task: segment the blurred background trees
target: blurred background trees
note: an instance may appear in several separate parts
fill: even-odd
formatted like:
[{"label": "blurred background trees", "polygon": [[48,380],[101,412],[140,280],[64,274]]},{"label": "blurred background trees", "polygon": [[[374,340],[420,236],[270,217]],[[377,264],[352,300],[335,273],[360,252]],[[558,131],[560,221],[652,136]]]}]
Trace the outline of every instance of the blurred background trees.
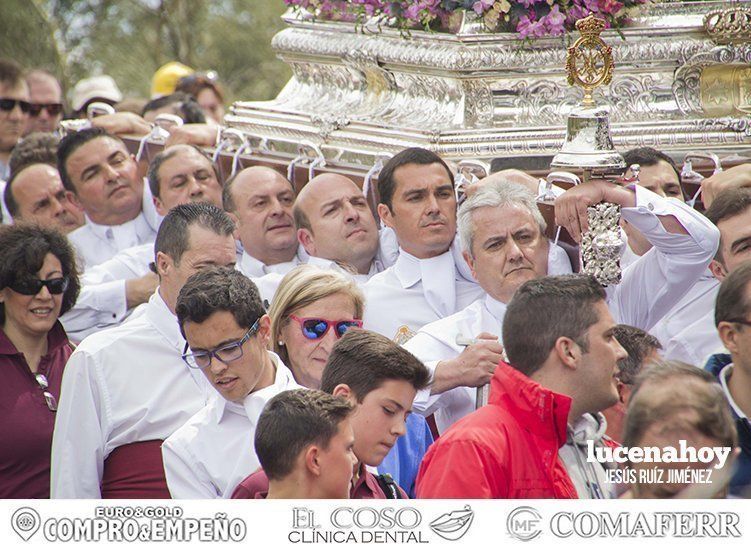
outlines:
[{"label": "blurred background trees", "polygon": [[0,0],[0,56],[14,59],[26,68],[43,67],[59,76],[67,92],[80,78],[107,73],[114,78],[126,97],[149,97],[150,81],[155,70],[168,61],[177,60],[200,71],[216,70],[228,96],[228,103],[236,99],[261,100],[272,99],[291,76],[289,69],[275,57],[270,46],[271,39],[284,25],[280,18],[286,7],[281,0]]}]

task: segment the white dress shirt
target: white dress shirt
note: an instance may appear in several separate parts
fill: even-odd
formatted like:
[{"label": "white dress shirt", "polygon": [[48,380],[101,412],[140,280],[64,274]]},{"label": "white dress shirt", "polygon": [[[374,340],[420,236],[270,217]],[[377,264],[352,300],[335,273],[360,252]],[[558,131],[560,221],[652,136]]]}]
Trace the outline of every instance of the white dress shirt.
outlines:
[{"label": "white dress shirt", "polygon": [[[649,332],[656,337],[665,349],[670,344],[671,340],[681,335],[685,330],[708,314],[711,314],[713,320],[716,298],[721,284],[711,273],[708,268],[689,291]],[[703,351],[700,343],[691,349],[697,352]],[[685,338],[689,343],[693,339]],[[704,361],[696,361],[696,365]],[[712,330],[715,324],[712,322]]]},{"label": "white dress shirt", "polygon": [[[352,278],[355,282],[361,285],[374,275],[381,271],[381,265],[379,261],[374,260],[371,264],[371,268],[367,274],[352,274],[351,271],[341,266],[334,261],[317,257],[310,256],[306,262],[300,264],[307,264],[325,270],[333,270],[341,273],[348,277]],[[250,277],[258,288],[262,300],[271,303],[279,286],[285,275],[284,273],[272,272],[260,277]]]},{"label": "white dress shirt", "polygon": [[215,391],[208,404],[191,418],[161,445],[166,478],[172,499],[201,499],[230,498],[235,488],[242,480],[261,467],[254,449],[254,439],[257,422],[264,407],[271,398],[282,391],[299,388],[289,370],[274,352],[268,352],[276,369],[274,383],[249,395],[240,403],[227,401]]},{"label": "white dress shirt", "polygon": [[[631,325],[648,331],[678,303],[704,273],[719,247],[719,230],[701,214],[677,199],[662,197],[640,186],[635,186],[636,206],[621,208],[622,217],[643,234],[653,247],[623,271],[621,284],[608,287],[608,304],[616,322]],[[687,235],[667,232],[659,220],[659,216],[674,216],[687,231]]]},{"label": "white dress shirt", "polygon": [[419,259],[400,249],[399,256],[394,266],[372,277],[363,287],[366,299],[366,305],[364,317],[364,327],[393,339],[401,331],[408,330],[415,333],[423,326],[465,308],[475,300],[482,296],[483,292],[478,284],[464,278],[456,267],[453,255],[448,251],[438,256],[428,259]]},{"label": "white dress shirt", "polygon": [[[697,212],[674,199],[665,199],[641,187],[637,187],[637,207],[622,209],[624,217],[643,233],[655,247],[624,270],[621,283],[608,288],[608,304],[616,321],[643,328],[652,321],[661,318],[685,293],[703,273],[714,255],[720,235],[713,225]],[[501,338],[503,317],[506,309],[504,304],[487,296],[484,300],[475,303],[462,312],[423,327],[405,346],[433,372],[440,361],[456,358],[464,349],[455,342],[457,332],[468,338],[475,338],[482,332],[494,334]],[[436,423],[440,432],[475,408],[475,388],[461,388],[431,396],[427,388],[418,392],[413,404],[415,411],[424,415],[435,412]],[[656,216],[663,214],[674,215],[688,231],[689,235],[667,233]],[[552,261],[549,255],[548,273],[552,275],[567,272],[550,266]],[[676,248],[686,253],[676,253]]]},{"label": "white dress shirt", "polygon": [[153,244],[162,218],[156,212],[148,183],[144,183],[141,213],[134,219],[120,225],[113,226],[96,224],[86,216],[84,225],[68,234],[68,238],[76,251],[82,270],[109,260],[121,251],[134,246],[149,243]]},{"label": "white dress shirt", "polygon": [[715,326],[714,313],[714,308],[712,308],[684,330],[669,340],[664,351],[664,357],[671,360],[675,360],[703,368],[710,356],[714,354],[726,351]]},{"label": "white dress shirt", "polygon": [[130,313],[127,307],[125,281],[143,276],[149,272],[149,266],[154,260],[154,247],[153,242],[132,247],[124,250],[105,262],[87,269],[81,277],[81,290],[74,307],[60,318],[68,335],[74,342],[78,343],[91,334],[114,326],[122,322]]},{"label": "white dress shirt", "polygon": [[244,275],[250,278],[254,278],[261,277],[270,273],[286,274],[299,264],[304,263],[307,259],[307,254],[300,245],[296,254],[292,260],[285,262],[269,265],[264,264],[263,262],[244,251],[236,266]]},{"label": "white dress shirt", "polygon": [[[404,347],[424,363],[428,368],[432,377],[439,362],[456,358],[465,348],[455,343],[458,334],[471,339],[476,337],[481,331],[495,335],[500,339],[502,335],[502,324],[506,309],[506,305],[487,294],[461,311],[422,327],[414,337],[405,343]],[[418,392],[413,404],[413,411],[426,417],[433,413],[439,433],[443,433],[451,424],[475,410],[476,388],[466,387],[458,387],[436,395],[430,395],[430,386]]]},{"label": "white dress shirt", "polygon": [[167,438],[207,403],[209,386],[200,370],[190,369],[181,359],[184,341],[180,333],[176,317],[170,311],[157,290],[148,303],[142,315],[115,328],[95,334],[84,340],[70,357],[64,374],[52,445],[51,474],[51,498],[100,498],[100,486],[105,460],[116,447],[132,443]]}]

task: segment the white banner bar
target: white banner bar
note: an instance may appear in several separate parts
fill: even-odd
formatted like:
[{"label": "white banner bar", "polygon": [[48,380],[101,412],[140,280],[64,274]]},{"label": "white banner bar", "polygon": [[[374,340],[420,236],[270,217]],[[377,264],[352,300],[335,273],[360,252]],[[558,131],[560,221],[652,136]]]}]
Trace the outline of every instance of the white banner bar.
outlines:
[{"label": "white banner bar", "polygon": [[691,501],[583,500],[561,501],[463,501],[459,500],[363,501],[138,501],[40,500],[36,501],[0,501],[0,533],[3,543],[89,542],[188,543],[195,542],[285,544],[433,544],[451,542],[478,544],[517,542],[547,543],[554,542],[641,542],[646,539],[669,543],[735,541],[750,542],[749,517],[751,502],[739,500]]}]

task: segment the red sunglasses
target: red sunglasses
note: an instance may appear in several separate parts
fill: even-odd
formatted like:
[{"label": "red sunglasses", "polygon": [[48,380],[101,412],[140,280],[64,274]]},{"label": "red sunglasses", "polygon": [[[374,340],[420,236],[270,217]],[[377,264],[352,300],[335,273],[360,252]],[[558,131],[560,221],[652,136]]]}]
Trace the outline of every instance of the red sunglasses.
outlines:
[{"label": "red sunglasses", "polygon": [[341,338],[344,333],[351,327],[361,328],[363,323],[362,320],[351,320],[333,321],[322,318],[301,318],[290,314],[290,318],[300,324],[303,335],[310,340],[316,340],[324,337],[327,333],[330,327],[333,327],[335,333],[337,338]]}]

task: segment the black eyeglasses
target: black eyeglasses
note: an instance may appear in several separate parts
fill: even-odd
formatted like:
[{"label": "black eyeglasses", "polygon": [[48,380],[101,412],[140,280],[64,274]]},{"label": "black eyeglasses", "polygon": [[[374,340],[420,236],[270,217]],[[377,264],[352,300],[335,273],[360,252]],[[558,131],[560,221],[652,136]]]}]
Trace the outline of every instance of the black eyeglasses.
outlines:
[{"label": "black eyeglasses", "polygon": [[0,98],[0,110],[7,112],[11,111],[15,108],[18,103],[23,113],[27,113],[31,110],[31,105],[28,101],[19,100],[8,98]]},{"label": "black eyeglasses", "polygon": [[229,363],[240,358],[243,354],[242,346],[258,331],[260,321],[256,321],[239,341],[232,342],[219,347],[213,350],[201,350],[188,352],[189,346],[186,342],[182,358],[189,367],[198,369],[202,369],[209,366],[213,357],[224,363]]},{"label": "black eyeglasses", "polygon": [[35,374],[35,378],[38,384],[42,390],[45,401],[49,410],[53,412],[57,412],[57,402],[54,396],[48,390],[49,385],[47,378],[44,374]]},{"label": "black eyeglasses", "polygon": [[8,287],[18,293],[25,295],[36,295],[43,287],[47,287],[50,294],[57,295],[62,294],[67,288],[69,284],[69,278],[65,277],[43,280],[34,277],[16,278]]},{"label": "black eyeglasses", "polygon": [[39,115],[43,109],[46,109],[50,116],[55,116],[60,114],[63,109],[63,105],[60,103],[47,103],[43,104],[29,103],[29,112],[32,117],[35,117]]}]

